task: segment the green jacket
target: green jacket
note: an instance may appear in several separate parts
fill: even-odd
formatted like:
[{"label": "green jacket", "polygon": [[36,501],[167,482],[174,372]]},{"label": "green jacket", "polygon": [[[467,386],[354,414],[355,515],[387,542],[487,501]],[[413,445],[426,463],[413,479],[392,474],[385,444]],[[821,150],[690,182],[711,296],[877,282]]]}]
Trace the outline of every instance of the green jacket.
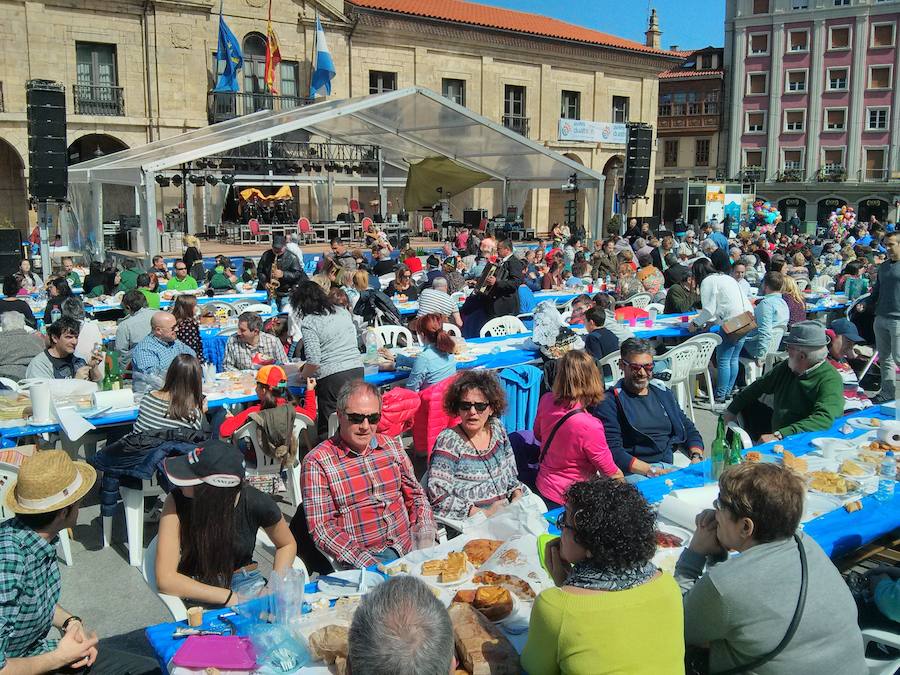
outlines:
[{"label": "green jacket", "polygon": [[680,314],[692,312],[699,303],[699,295],[688,290],[679,283],[675,283],[668,289],[665,300],[664,313],[669,314]]},{"label": "green jacket", "polygon": [[229,289],[234,290],[236,285],[223,273],[214,273],[209,282],[209,287],[213,289],[220,290]]},{"label": "green jacket", "polygon": [[77,272],[73,270],[66,277],[66,279],[69,284],[71,288],[78,288],[82,287],[82,280],[80,276]]},{"label": "green jacket", "polygon": [[120,283],[118,287],[119,291],[125,292],[137,288],[137,279],[140,273],[136,270],[122,269],[120,273]]},{"label": "green jacket", "polygon": [[768,373],[740,391],[734,398],[728,409],[732,413],[738,413],[751,402],[759,400],[764,394],[771,394],[773,398],[772,432],[779,431],[784,436],[798,433],[828,429],[844,413],[843,385],[841,376],[831,364],[825,361],[799,376],[788,368],[788,360],[779,363]]}]

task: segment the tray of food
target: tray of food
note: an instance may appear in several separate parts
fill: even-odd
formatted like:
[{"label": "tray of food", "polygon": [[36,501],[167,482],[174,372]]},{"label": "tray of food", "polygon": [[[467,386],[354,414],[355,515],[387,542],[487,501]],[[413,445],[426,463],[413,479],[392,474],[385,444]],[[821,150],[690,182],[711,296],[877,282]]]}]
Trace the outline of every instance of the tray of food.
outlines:
[{"label": "tray of food", "polygon": [[850,418],[847,420],[847,424],[853,428],[862,429],[876,429],[880,428],[884,420],[876,417],[859,416]]},{"label": "tray of food", "polygon": [[451,552],[444,558],[439,558],[423,561],[419,566],[417,572],[419,576],[428,583],[443,587],[457,586],[471,579],[475,572],[476,567],[468,561],[465,554],[461,552]]},{"label": "tray of food", "polygon": [[861,480],[872,477],[876,475],[876,465],[861,459],[859,455],[855,458],[849,458],[842,460],[838,468],[838,473],[843,477],[856,480]]},{"label": "tray of food", "polygon": [[848,497],[859,496],[861,493],[861,485],[859,481],[845,477],[834,471],[819,470],[810,472],[807,477],[809,491],[815,494],[826,495],[830,495],[840,497]]}]

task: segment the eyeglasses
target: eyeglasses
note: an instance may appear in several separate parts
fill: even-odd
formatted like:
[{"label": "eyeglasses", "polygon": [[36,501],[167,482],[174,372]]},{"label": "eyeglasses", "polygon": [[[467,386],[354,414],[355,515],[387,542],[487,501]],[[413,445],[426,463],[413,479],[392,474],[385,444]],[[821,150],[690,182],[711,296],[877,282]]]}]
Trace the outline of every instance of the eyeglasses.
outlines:
[{"label": "eyeglasses", "polygon": [[381,419],[381,412],[372,413],[367,415],[359,413],[351,413],[347,412],[345,414],[350,423],[356,425],[361,424],[365,421],[367,421],[372,425],[376,425]]},{"label": "eyeglasses", "polygon": [[479,413],[481,413],[485,411],[490,404],[486,402],[474,402],[460,401],[457,405],[457,411],[461,413],[466,412],[473,408]]},{"label": "eyeglasses", "polygon": [[652,374],[654,367],[654,363],[643,364],[639,364],[626,361],[622,360],[623,365],[627,366],[633,371],[637,371],[642,369],[648,374]]},{"label": "eyeglasses", "polygon": [[721,510],[726,509],[734,513],[736,510],[734,506],[731,502],[726,499],[722,498],[721,495],[713,501],[713,506],[715,510]]},{"label": "eyeglasses", "polygon": [[175,270],[178,271],[186,270],[187,268],[183,266],[177,266],[176,265]]},{"label": "eyeglasses", "polygon": [[574,530],[573,526],[566,524],[565,519],[566,515],[566,511],[564,510],[558,514],[556,521],[556,527],[561,531],[567,529]]}]

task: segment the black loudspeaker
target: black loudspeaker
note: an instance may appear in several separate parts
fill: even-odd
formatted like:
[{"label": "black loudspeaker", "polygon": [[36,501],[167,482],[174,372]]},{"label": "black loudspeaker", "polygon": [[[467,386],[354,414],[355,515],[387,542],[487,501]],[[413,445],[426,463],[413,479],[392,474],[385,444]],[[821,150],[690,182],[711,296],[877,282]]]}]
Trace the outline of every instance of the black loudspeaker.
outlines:
[{"label": "black loudspeaker", "polygon": [[0,279],[8,275],[16,273],[19,269],[23,256],[21,233],[18,229],[0,229]]},{"label": "black loudspeaker", "polygon": [[624,193],[627,198],[644,197],[647,191],[651,167],[651,158],[653,138],[653,126],[641,123],[628,123],[628,139],[626,155],[624,182]]},{"label": "black loudspeaker", "polygon": [[36,201],[64,201],[67,196],[67,156],[65,91],[63,86],[57,83],[45,80],[29,80],[26,86],[26,93],[29,157],[29,192]]}]

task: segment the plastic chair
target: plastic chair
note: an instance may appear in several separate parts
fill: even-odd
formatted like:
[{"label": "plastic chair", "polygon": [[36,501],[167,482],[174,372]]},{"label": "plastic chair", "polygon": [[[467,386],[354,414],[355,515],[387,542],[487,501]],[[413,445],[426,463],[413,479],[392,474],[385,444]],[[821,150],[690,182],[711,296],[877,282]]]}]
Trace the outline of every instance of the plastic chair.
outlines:
[{"label": "plastic chair", "polygon": [[518,334],[527,332],[527,329],[520,319],[514,316],[509,315],[495,318],[487,322],[482,328],[480,332],[480,337],[492,337]]},{"label": "plastic chair", "polygon": [[251,302],[247,300],[239,300],[232,303],[231,304],[236,314],[240,314],[246,311],[251,304]]},{"label": "plastic chair", "polygon": [[361,221],[361,227],[364,235],[370,233],[373,228],[373,221],[370,217],[366,216]]},{"label": "plastic chair", "polygon": [[243,309],[243,312],[253,312],[263,314],[269,313],[271,310],[271,306],[263,303],[255,303],[249,304]]},{"label": "plastic chair", "polygon": [[[124,508],[129,565],[137,567],[142,566],[144,526],[144,498],[148,496],[157,496],[163,493],[155,474],[153,478],[143,480],[141,488],[137,489],[124,486],[120,486],[120,493]],[[110,545],[112,538],[112,516],[102,516],[102,545],[104,549]]]},{"label": "plastic chair", "polygon": [[245,470],[247,474],[253,476],[280,475],[282,470],[286,471],[288,478],[286,485],[289,501],[295,507],[299,506],[302,499],[300,485],[299,437],[304,430],[308,430],[314,427],[314,423],[304,415],[297,413],[295,417],[293,429],[294,442],[298,445],[298,458],[292,466],[283,467],[280,461],[265,454],[256,444],[257,423],[250,420],[234,432],[233,438],[236,445],[242,439],[250,443],[256,455],[256,467],[247,467]]},{"label": "plastic chair", "polygon": [[183,600],[179,597],[162,593],[158,589],[155,566],[158,543],[158,537],[154,537],[151,541],[143,555],[143,562],[141,566],[142,574],[145,581],[151,590],[157,594],[172,616],[174,621],[183,621],[187,619],[187,609]]},{"label": "plastic chair", "polygon": [[436,240],[437,231],[434,225],[433,219],[429,216],[425,216],[422,221],[423,236],[425,236],[433,240]]},{"label": "plastic chair", "polygon": [[390,273],[379,276],[379,280],[382,292],[387,289],[391,282],[395,280],[395,273]]},{"label": "plastic chair", "polygon": [[[711,359],[716,347],[722,342],[721,336],[715,333],[704,333],[690,338],[681,344],[687,344],[696,345],[698,352],[695,361],[691,369],[691,380],[698,376],[704,377],[708,393],[712,402],[714,390],[709,366]],[[691,411],[693,414],[693,404],[694,388],[691,384],[690,388],[691,398]]]},{"label": "plastic chair", "polygon": [[457,338],[461,338],[461,332],[458,326],[454,324],[448,323],[442,323],[442,329],[453,337]]},{"label": "plastic chair", "polygon": [[413,337],[411,332],[403,326],[389,325],[378,326],[373,328],[378,339],[380,347],[400,347],[399,338],[402,336],[405,340],[406,347],[413,346]]},{"label": "plastic chair", "polygon": [[[861,630],[864,642],[864,650],[867,650],[870,643],[875,643],[891,647],[895,649],[900,649],[900,635],[882,629],[872,628],[865,628]],[[900,656],[889,660],[883,660],[870,658],[866,657],[865,661],[869,671],[869,675],[894,675],[900,668]]]},{"label": "plastic chair", "polygon": [[735,422],[729,422],[726,426],[726,430],[730,430],[740,438],[744,450],[753,447],[753,442],[749,434]]},{"label": "plastic chair", "polygon": [[304,243],[308,243],[311,237],[313,243],[316,243],[316,235],[311,226],[309,219],[305,217],[302,217],[297,220],[298,232],[301,235],[301,239]]},{"label": "plastic chair", "polygon": [[625,302],[630,304],[631,306],[642,309],[647,309],[653,297],[648,293],[636,293],[625,300]]},{"label": "plastic chair", "polygon": [[670,389],[674,390],[679,404],[683,410],[687,408],[693,420],[693,408],[688,384],[691,378],[691,369],[698,357],[699,348],[694,344],[683,343],[658,356],[654,356],[654,362],[668,362],[668,369],[671,374],[671,378],[667,383]]},{"label": "plastic chair", "polygon": [[646,308],[649,311],[655,309],[658,315],[664,313],[664,305],[660,303],[654,302],[650,302]]},{"label": "plastic chair", "polygon": [[623,378],[623,373],[619,365],[621,358],[620,351],[616,351],[605,356],[598,360],[597,359],[597,364],[600,369],[602,375],[604,367],[608,367],[611,372],[611,382],[605,382],[607,386],[611,386]]},{"label": "plastic chair", "polygon": [[483,217],[480,221],[479,223],[478,230],[483,233],[487,231],[488,221],[489,223],[488,219]]},{"label": "plastic chair", "polygon": [[349,212],[355,215],[363,212],[357,199],[350,199],[348,204]]},{"label": "plastic chair", "polygon": [[745,357],[739,359],[745,370],[745,382],[747,386],[758,379],[775,364],[776,357],[779,353],[778,348],[787,330],[786,325],[779,325],[774,327],[771,341],[764,356],[764,361],[762,366],[757,365],[756,360]]},{"label": "plastic chair", "polygon": [[221,310],[227,312],[227,317],[233,317],[237,315],[234,304],[222,301],[214,300],[201,305],[201,314],[206,315],[213,314]]},{"label": "plastic chair", "polygon": [[17,382],[9,378],[4,377],[0,377],[0,384],[2,384],[8,388],[12,391],[17,392],[21,391],[21,390]]},{"label": "plastic chair", "polygon": [[[261,243],[264,239],[269,242],[271,239],[271,231],[263,230],[258,220],[254,218],[250,220],[248,224],[252,242],[255,243]],[[241,234],[243,235],[243,229]],[[242,244],[243,242],[243,237],[242,238]]]}]

